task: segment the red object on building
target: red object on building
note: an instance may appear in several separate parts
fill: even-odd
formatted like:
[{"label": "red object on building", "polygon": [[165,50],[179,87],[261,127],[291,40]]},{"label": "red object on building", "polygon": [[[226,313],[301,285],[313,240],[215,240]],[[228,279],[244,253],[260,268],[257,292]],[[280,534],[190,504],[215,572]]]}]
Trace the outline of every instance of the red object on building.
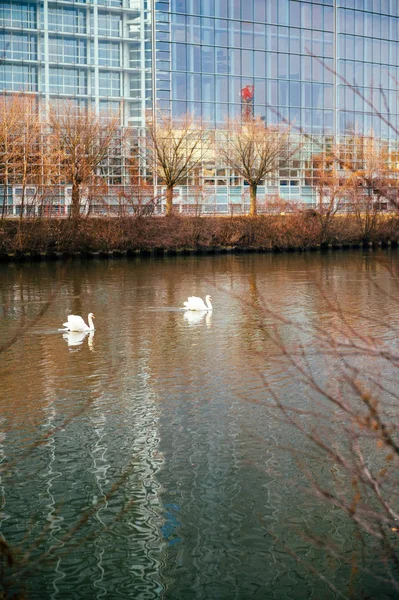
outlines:
[{"label": "red object on building", "polygon": [[244,102],[248,102],[248,103],[253,101],[254,93],[254,85],[248,85],[241,89],[241,97]]},{"label": "red object on building", "polygon": [[253,115],[254,93],[254,85],[248,85],[241,89],[242,111],[242,117],[245,119],[250,119]]}]

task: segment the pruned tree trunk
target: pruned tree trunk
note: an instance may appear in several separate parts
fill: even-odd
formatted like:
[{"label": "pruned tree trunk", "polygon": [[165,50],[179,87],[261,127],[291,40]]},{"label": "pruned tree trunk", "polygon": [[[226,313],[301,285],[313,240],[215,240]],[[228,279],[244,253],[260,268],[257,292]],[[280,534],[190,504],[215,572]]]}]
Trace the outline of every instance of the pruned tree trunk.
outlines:
[{"label": "pruned tree trunk", "polygon": [[3,200],[1,214],[1,220],[3,223],[6,212],[6,205],[8,198],[8,172],[7,170],[4,176],[3,187],[4,188],[3,195]]},{"label": "pruned tree trunk", "polygon": [[255,183],[251,183],[250,186],[250,210],[249,212],[250,216],[256,216],[257,212],[257,204],[256,200],[257,196],[257,184]]},{"label": "pruned tree trunk", "polygon": [[72,194],[71,213],[71,217],[74,219],[78,219],[80,216],[80,185],[75,180],[72,185]]},{"label": "pruned tree trunk", "polygon": [[168,185],[166,189],[166,216],[171,216],[173,213],[173,192],[174,186],[172,185]]}]

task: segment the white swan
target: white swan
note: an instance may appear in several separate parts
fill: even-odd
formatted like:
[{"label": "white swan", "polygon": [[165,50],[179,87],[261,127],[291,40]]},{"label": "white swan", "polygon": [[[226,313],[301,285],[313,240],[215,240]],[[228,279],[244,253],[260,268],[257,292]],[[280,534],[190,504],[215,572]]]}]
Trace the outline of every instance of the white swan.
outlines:
[{"label": "white swan", "polygon": [[188,300],[183,303],[186,310],[197,311],[210,311],[213,309],[212,305],[210,301],[212,296],[207,295],[204,302],[202,298],[193,296],[188,298]]},{"label": "white swan", "polygon": [[90,312],[88,316],[88,321],[89,325],[86,324],[81,316],[75,315],[68,315],[67,320],[63,325],[67,331],[76,332],[94,331],[95,327],[93,322],[94,314]]}]

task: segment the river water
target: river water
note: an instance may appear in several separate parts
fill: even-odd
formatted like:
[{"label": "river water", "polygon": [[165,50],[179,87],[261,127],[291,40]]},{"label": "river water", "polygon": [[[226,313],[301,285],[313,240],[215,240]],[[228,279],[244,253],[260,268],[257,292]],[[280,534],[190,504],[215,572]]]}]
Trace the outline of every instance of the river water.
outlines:
[{"label": "river water", "polygon": [[[0,531],[13,550],[15,562],[3,578],[10,592],[24,593],[27,598],[75,599],[113,598],[156,599],[337,598],[329,584],[333,584],[346,598],[391,597],[370,573],[351,573],[351,557],[355,544],[352,525],[339,511],[314,499],[305,470],[325,482],[334,471],[334,464],[322,454],[308,454],[308,443],[274,408],[275,399],[304,407],[311,397],[295,366],[287,360],[287,352],[304,351],[315,378],[326,384],[334,381],[334,360],[324,357],[320,332],[331,331],[342,318],[388,345],[395,344],[394,330],[399,324],[399,306],[396,299],[398,254],[395,250],[368,252],[359,250],[320,254],[249,254],[0,265],[0,334],[1,356],[0,421]],[[89,335],[68,335],[58,330],[70,313],[86,316],[93,311],[97,330]],[[180,309],[188,295],[212,296],[213,312],[191,313]],[[343,559],[330,556],[304,533],[308,527],[315,535],[330,536]]]}]

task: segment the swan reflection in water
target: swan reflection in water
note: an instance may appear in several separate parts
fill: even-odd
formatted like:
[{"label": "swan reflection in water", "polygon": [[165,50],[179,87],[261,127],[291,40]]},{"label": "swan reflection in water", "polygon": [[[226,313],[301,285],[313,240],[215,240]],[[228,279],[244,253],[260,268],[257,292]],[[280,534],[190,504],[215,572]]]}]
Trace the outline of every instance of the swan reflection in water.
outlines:
[{"label": "swan reflection in water", "polygon": [[199,324],[205,319],[206,325],[209,327],[211,323],[212,315],[211,311],[196,311],[188,310],[184,312],[184,319],[191,325],[195,325]]},{"label": "swan reflection in water", "polygon": [[82,345],[85,338],[88,337],[88,346],[90,350],[94,350],[94,345],[93,341],[94,337],[94,331],[82,331],[78,332],[70,331],[63,334],[63,338],[67,341],[68,346],[71,347]]}]

